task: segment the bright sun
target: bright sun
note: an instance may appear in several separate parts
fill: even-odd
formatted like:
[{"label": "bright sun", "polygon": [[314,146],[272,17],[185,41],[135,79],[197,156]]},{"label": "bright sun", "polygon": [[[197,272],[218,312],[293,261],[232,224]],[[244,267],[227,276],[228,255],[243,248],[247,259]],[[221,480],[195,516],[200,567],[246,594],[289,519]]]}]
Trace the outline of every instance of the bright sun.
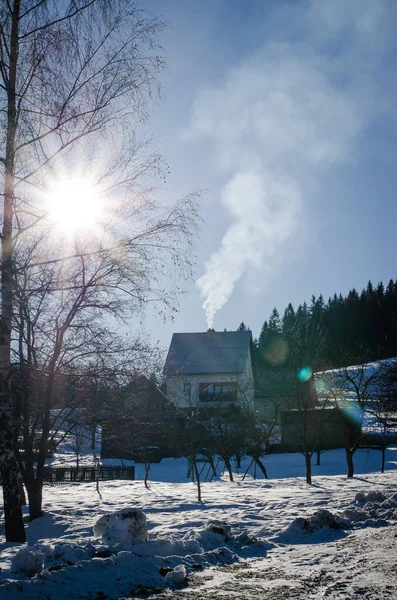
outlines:
[{"label": "bright sun", "polygon": [[99,226],[102,214],[101,202],[96,189],[92,182],[88,178],[80,177],[72,177],[59,180],[51,184],[46,195],[47,199],[46,206],[48,217],[55,227],[61,231],[68,234],[94,230]]}]

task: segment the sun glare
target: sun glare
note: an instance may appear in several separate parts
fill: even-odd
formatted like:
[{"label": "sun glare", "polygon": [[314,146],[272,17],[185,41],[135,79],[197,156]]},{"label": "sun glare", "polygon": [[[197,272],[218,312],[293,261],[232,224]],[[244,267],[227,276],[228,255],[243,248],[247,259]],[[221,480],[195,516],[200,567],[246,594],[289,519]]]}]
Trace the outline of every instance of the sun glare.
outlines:
[{"label": "sun glare", "polygon": [[88,178],[80,177],[75,177],[71,178],[66,178],[52,183],[47,194],[47,207],[48,217],[57,229],[67,234],[71,234],[92,231],[99,227],[102,214],[101,206],[101,202],[96,189],[92,182]]}]

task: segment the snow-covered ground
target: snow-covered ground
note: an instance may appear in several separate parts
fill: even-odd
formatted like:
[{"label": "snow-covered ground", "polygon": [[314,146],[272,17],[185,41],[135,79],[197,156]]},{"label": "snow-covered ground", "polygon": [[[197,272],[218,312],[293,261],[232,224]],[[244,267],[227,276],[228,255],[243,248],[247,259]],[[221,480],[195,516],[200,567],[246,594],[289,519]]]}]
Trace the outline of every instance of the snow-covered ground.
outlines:
[{"label": "snow-covered ground", "polygon": [[[221,598],[261,598],[274,600],[364,598],[375,599],[397,598],[397,526],[397,448],[387,452],[386,474],[379,473],[380,452],[359,450],[355,456],[356,478],[347,480],[343,450],[323,453],[320,467],[313,466],[313,486],[307,486],[304,480],[304,460],[300,454],[269,455],[265,460],[270,479],[253,479],[252,474],[242,481],[245,463],[233,484],[220,474],[217,480],[203,484],[203,501],[198,503],[195,484],[187,480],[187,461],[170,459],[151,466],[149,491],[141,481],[100,483],[100,496],[93,483],[54,487],[46,486],[44,496],[45,515],[27,525],[28,552],[17,554],[21,547],[5,543],[0,530],[0,599],[45,599],[168,598],[210,599]],[[129,536],[121,515],[105,521],[112,524],[112,537],[94,537],[94,525],[101,516],[112,514],[123,509],[140,509],[147,518],[148,540],[144,540],[144,520],[139,522],[140,536],[135,539]],[[143,477],[143,468],[137,467],[137,478]],[[103,519],[96,535],[103,533]],[[141,514],[135,510],[128,515]]]}]

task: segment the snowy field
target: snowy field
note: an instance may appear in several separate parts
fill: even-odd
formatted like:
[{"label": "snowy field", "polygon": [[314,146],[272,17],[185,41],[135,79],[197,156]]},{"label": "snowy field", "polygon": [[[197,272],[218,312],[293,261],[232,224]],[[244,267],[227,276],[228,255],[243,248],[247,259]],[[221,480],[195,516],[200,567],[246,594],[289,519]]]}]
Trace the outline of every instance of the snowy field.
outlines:
[{"label": "snowy field", "polygon": [[[198,503],[195,485],[187,480],[187,465],[185,460],[167,460],[150,468],[150,490],[145,489],[142,481],[101,483],[99,496],[93,483],[54,487],[46,486],[44,496],[45,515],[27,525],[28,551],[17,555],[20,546],[5,543],[0,529],[0,596],[1,600],[39,598],[55,600],[86,598],[98,600],[126,598],[171,598],[200,599],[259,598],[275,600],[365,598],[373,600],[397,599],[397,448],[387,451],[386,474],[379,473],[380,452],[361,450],[355,456],[356,478],[346,480],[344,454],[341,449],[324,453],[319,467],[313,466],[313,486],[307,486],[304,480],[304,460],[300,454],[270,455],[265,460],[270,480],[253,479],[252,474],[243,481],[241,472],[231,484],[219,470],[218,481],[203,483],[203,501]],[[147,517],[148,541],[129,536],[125,526],[129,520],[113,516],[105,536],[94,537],[94,525],[100,517],[127,508],[141,510]],[[137,478],[143,477],[143,469],[137,465]]]}]

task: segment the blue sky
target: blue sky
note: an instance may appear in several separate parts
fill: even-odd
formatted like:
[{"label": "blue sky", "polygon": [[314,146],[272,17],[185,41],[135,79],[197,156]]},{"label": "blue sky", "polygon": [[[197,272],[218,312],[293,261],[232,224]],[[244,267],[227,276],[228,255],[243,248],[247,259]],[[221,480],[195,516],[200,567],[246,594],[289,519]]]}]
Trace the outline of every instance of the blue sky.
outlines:
[{"label": "blue sky", "polygon": [[143,325],[166,346],[173,331],[205,331],[207,323],[203,302],[216,330],[235,329],[242,320],[250,326],[255,336],[275,305],[281,312],[290,301],[294,306],[319,294],[347,293],[351,287],[362,289],[370,278],[375,283],[397,277],[395,231],[397,212],[395,193],[397,185],[396,55],[395,26],[397,5],[393,0],[304,0],[215,0],[146,0],[142,5],[170,24],[161,39],[170,66],[163,79],[165,90],[163,102],[153,107],[148,127],[154,133],[155,145],[165,156],[172,170],[165,192],[171,197],[179,197],[196,189],[206,190],[200,207],[204,223],[197,248],[196,283],[189,284],[174,323],[164,324],[150,313]]}]

